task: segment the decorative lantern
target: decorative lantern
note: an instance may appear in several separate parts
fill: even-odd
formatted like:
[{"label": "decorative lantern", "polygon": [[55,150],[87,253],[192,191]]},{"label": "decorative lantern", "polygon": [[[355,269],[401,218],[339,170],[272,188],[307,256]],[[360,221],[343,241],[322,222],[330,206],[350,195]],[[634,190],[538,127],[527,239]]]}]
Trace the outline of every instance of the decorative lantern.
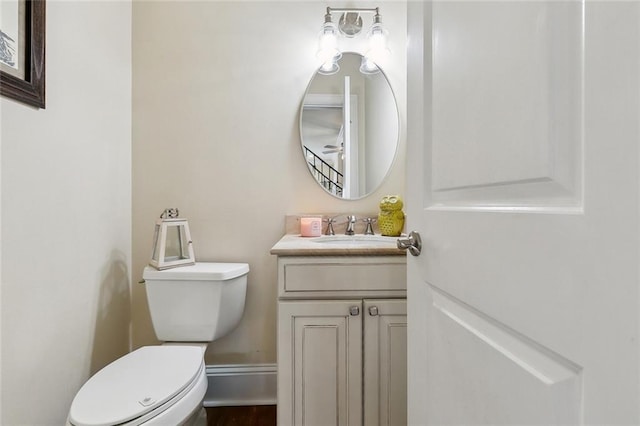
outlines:
[{"label": "decorative lantern", "polygon": [[178,218],[179,213],[177,208],[165,209],[156,223],[155,227],[153,248],[150,265],[160,270],[181,266],[191,265],[195,264],[195,258],[187,219]]}]

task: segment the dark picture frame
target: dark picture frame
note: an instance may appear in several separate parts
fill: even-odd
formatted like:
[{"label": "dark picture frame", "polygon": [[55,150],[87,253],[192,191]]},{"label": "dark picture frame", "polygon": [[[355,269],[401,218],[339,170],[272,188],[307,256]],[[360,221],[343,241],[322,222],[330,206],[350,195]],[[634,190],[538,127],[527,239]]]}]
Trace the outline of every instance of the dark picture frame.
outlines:
[{"label": "dark picture frame", "polygon": [[26,61],[25,66],[25,78],[23,79],[13,76],[0,70],[0,95],[10,98],[37,108],[45,108],[45,25],[46,5],[45,0],[25,0],[25,30],[26,37],[24,57]]}]

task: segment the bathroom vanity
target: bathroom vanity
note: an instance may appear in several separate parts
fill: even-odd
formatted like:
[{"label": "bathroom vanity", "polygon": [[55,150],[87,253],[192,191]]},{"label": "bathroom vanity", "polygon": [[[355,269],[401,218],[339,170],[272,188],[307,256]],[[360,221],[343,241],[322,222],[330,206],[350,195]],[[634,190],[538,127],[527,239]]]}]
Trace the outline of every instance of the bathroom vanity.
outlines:
[{"label": "bathroom vanity", "polygon": [[394,238],[369,236],[304,238],[294,235],[286,235],[271,250],[278,258],[278,425],[406,425],[406,252],[396,249]]}]

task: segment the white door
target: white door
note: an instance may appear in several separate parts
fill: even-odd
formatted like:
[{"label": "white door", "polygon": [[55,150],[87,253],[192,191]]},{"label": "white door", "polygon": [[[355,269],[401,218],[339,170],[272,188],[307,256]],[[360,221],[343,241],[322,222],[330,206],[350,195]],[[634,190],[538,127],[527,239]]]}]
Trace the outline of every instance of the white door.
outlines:
[{"label": "white door", "polygon": [[409,37],[408,164],[407,228],[422,234],[422,255],[408,258],[408,396],[409,424],[640,424],[639,353],[640,123],[640,3],[591,1],[473,2],[408,2]]}]

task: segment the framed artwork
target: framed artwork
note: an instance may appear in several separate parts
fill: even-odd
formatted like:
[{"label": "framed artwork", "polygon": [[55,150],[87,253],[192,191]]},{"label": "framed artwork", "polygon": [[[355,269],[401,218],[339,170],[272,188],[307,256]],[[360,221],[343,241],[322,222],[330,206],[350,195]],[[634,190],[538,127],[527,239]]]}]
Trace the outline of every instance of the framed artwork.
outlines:
[{"label": "framed artwork", "polygon": [[0,95],[10,98],[37,108],[45,108],[45,21],[46,7],[45,0],[2,0],[2,13],[0,17]]}]

